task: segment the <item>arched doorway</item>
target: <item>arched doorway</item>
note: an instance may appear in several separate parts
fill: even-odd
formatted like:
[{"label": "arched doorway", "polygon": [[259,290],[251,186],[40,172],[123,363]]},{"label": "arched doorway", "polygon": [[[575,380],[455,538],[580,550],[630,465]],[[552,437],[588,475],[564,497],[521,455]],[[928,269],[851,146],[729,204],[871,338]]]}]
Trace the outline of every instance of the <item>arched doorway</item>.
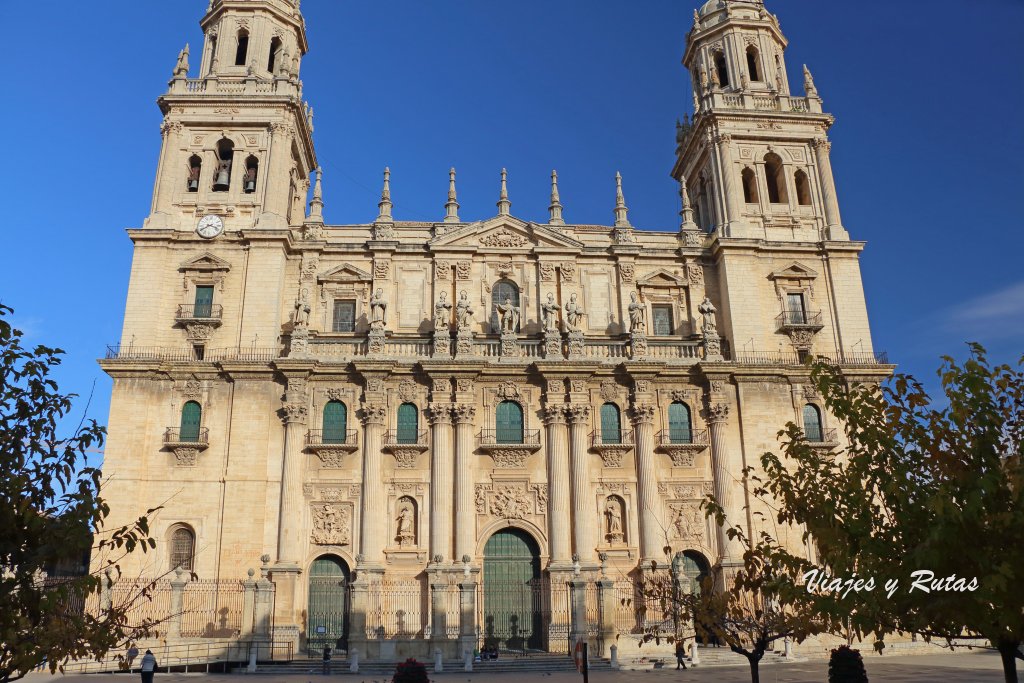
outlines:
[{"label": "arched doorway", "polygon": [[325,555],[315,559],[310,568],[309,575],[307,621],[307,648],[310,654],[322,653],[324,647],[329,646],[333,649],[348,650],[349,611],[349,569],[345,561],[335,555]]},{"label": "arched doorway", "polygon": [[483,644],[485,649],[502,649],[519,651],[544,649],[543,592],[541,578],[539,546],[529,534],[519,529],[507,528],[497,532],[488,539],[484,549],[483,576],[483,608],[482,612]]},{"label": "arched doorway", "polygon": [[[675,554],[672,561],[672,573],[681,591],[698,594],[703,590],[704,579],[710,574],[710,565],[702,553],[692,550],[687,550]],[[697,640],[703,644],[710,644],[705,639],[698,637]]]}]

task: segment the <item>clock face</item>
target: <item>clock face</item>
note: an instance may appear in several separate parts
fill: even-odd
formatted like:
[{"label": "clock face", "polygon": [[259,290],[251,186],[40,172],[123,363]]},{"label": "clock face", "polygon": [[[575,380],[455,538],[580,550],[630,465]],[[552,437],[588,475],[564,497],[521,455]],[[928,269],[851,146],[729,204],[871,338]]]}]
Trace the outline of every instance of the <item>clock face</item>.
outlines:
[{"label": "clock face", "polygon": [[223,222],[220,216],[214,215],[207,215],[200,220],[197,227],[197,232],[202,238],[210,239],[219,235],[223,230]]}]

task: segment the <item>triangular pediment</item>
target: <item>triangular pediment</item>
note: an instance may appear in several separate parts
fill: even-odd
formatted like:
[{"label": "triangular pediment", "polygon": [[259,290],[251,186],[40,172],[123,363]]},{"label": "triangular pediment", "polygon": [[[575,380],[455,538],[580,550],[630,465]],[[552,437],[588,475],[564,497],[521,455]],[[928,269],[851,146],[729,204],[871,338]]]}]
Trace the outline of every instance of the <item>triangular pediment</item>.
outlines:
[{"label": "triangular pediment", "polygon": [[769,276],[770,279],[813,279],[817,277],[816,271],[798,262],[793,262],[784,268],[772,272]]},{"label": "triangular pediment", "polygon": [[659,269],[636,281],[638,285],[646,287],[669,286],[680,287],[688,285],[686,279],[675,274],[665,269]]},{"label": "triangular pediment", "polygon": [[209,252],[206,252],[201,255],[184,262],[179,266],[179,270],[184,271],[200,271],[204,272],[221,271],[230,271],[230,264],[226,261],[221,259]]},{"label": "triangular pediment", "polygon": [[318,276],[318,280],[322,282],[368,282],[372,280],[370,273],[347,263],[336,267]]},{"label": "triangular pediment", "polygon": [[500,216],[484,221],[479,221],[437,237],[429,243],[431,248],[448,247],[474,247],[482,251],[526,250],[551,247],[578,250],[582,250],[583,244],[551,227],[521,220],[512,216]]}]

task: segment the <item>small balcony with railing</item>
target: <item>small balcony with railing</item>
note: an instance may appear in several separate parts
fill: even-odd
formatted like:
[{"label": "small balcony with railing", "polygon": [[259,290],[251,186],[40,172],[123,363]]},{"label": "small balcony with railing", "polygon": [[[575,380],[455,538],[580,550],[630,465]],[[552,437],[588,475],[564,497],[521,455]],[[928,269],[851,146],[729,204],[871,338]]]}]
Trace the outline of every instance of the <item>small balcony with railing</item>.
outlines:
[{"label": "small balcony with railing", "polygon": [[590,450],[599,454],[605,467],[622,467],[622,460],[625,454],[634,449],[633,431],[629,429],[600,429],[592,432],[590,436]]},{"label": "small balcony with railing", "polygon": [[359,446],[357,430],[347,430],[317,429],[307,431],[305,442],[305,449],[312,452],[331,451],[338,451],[351,452],[357,450]]},{"label": "small balcony with railing", "polygon": [[823,325],[823,317],[821,311],[808,311],[800,309],[793,310],[785,310],[776,317],[776,323],[778,331],[787,332],[794,330],[807,330],[816,332],[822,329]]},{"label": "small balcony with railing", "polygon": [[811,427],[805,431],[804,437],[811,446],[818,448],[832,448],[838,446],[838,434],[836,428],[830,428],[826,429],[818,427]]},{"label": "small balcony with railing", "polygon": [[182,304],[178,306],[175,317],[176,322],[180,324],[197,323],[202,323],[216,326],[221,324],[223,312],[223,308],[220,304],[204,303],[196,304]]},{"label": "small balcony with railing", "polygon": [[656,434],[656,449],[669,455],[675,467],[694,467],[696,455],[709,447],[708,429],[695,430],[688,427],[671,427]]},{"label": "small balcony with railing", "polygon": [[480,450],[489,451],[499,449],[524,449],[532,452],[540,449],[540,430],[529,430],[513,428],[482,430],[477,436],[477,445]]},{"label": "small balcony with railing", "polygon": [[164,446],[168,448],[187,447],[191,447],[201,450],[207,448],[209,444],[209,432],[208,428],[190,427],[170,427],[165,430],[163,440]]}]

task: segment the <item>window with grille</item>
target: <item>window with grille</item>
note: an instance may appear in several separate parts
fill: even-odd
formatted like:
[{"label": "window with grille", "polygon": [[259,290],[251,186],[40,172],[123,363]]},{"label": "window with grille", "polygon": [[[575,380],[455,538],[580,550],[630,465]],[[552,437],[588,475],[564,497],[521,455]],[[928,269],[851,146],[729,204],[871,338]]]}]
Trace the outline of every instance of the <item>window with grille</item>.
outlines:
[{"label": "window with grille", "polygon": [[337,401],[329,401],[325,406],[323,411],[322,434],[322,443],[327,444],[338,444],[345,443],[346,439],[347,421],[347,408],[344,403]]},{"label": "window with grille", "polygon": [[601,442],[605,444],[617,444],[621,443],[621,418],[620,411],[617,405],[609,402],[602,405],[600,413],[601,423]]},{"label": "window with grille", "polygon": [[655,336],[668,336],[672,334],[673,330],[672,309],[672,305],[653,305],[652,310],[653,328]]},{"label": "window with grille", "polygon": [[354,332],[355,324],[355,300],[343,299],[345,300],[334,300],[332,332]]},{"label": "window with grille", "polygon": [[808,404],[803,407],[803,413],[804,433],[808,441],[813,442],[821,442],[823,439],[821,414],[816,405]]},{"label": "window with grille", "polygon": [[402,444],[416,444],[418,437],[418,409],[413,403],[403,403],[398,407],[397,443]]},{"label": "window with grille", "polygon": [[673,444],[685,444],[692,443],[693,435],[692,436],[691,416],[689,407],[684,403],[676,401],[669,405],[669,442]]},{"label": "window with grille", "polygon": [[178,527],[172,534],[170,546],[170,569],[173,570],[179,567],[190,572],[194,569],[194,556],[195,538],[193,533],[190,529],[183,527]]}]

